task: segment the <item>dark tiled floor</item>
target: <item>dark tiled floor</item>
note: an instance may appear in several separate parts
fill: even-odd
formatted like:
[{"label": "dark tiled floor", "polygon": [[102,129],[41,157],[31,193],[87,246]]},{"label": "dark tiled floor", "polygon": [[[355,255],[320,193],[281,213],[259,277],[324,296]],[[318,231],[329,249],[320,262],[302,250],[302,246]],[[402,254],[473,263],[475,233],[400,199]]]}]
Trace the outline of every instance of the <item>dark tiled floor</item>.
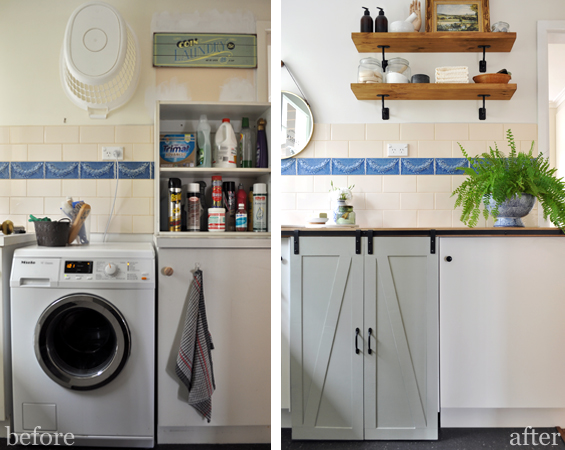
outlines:
[{"label": "dark tiled floor", "polygon": [[[524,444],[523,429],[505,428],[474,429],[468,428],[463,429],[445,428],[440,430],[438,441],[292,441],[290,429],[282,429],[282,450],[363,450],[367,449],[386,450],[511,450],[517,450],[522,449],[526,450],[561,449],[565,448],[565,444],[559,436],[557,440],[557,445],[552,445],[552,439],[549,445],[544,446],[539,444],[539,433],[556,433],[555,428],[536,428],[537,435],[536,440],[537,445],[532,445],[532,438],[528,435],[528,445]],[[520,433],[520,445],[511,445],[512,433]]]}]

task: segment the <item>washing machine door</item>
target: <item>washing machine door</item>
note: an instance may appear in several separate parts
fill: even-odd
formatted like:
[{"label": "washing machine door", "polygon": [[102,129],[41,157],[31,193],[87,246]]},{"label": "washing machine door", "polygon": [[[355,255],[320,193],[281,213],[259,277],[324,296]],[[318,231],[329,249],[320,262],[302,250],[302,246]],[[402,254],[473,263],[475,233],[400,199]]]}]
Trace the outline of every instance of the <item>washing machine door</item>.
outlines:
[{"label": "washing machine door", "polygon": [[131,342],[130,330],[123,316],[117,308],[103,298],[90,294],[79,293],[66,296],[55,301],[42,313],[36,326],[35,335],[35,353],[39,363],[48,376],[63,387],[78,390],[90,390],[100,388],[114,379],[124,367],[130,354]]}]

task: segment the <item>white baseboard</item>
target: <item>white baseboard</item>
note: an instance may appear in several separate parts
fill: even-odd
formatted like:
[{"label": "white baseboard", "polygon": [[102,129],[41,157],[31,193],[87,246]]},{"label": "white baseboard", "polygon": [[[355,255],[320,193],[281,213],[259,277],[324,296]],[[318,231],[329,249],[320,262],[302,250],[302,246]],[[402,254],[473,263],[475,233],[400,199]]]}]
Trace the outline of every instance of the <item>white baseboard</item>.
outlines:
[{"label": "white baseboard", "polygon": [[240,444],[263,443],[270,443],[271,439],[271,427],[267,426],[253,426],[231,427],[209,426],[207,427],[158,427],[157,434],[157,440],[158,444]]},{"label": "white baseboard", "polygon": [[560,426],[565,428],[565,408],[441,408],[441,428],[524,428],[530,426],[539,428]]},{"label": "white baseboard", "polygon": [[289,409],[281,409],[281,428],[291,428],[292,426],[291,417],[291,413]]}]

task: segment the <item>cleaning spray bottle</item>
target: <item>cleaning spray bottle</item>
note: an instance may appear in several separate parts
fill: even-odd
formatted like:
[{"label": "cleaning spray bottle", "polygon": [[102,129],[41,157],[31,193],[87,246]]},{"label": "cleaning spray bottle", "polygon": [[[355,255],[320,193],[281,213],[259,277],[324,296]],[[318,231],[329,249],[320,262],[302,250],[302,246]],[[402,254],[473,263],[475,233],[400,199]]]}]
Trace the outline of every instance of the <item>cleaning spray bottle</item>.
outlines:
[{"label": "cleaning spray bottle", "polygon": [[206,115],[201,115],[197,130],[198,163],[198,167],[212,167],[211,143],[210,136],[211,128]]}]

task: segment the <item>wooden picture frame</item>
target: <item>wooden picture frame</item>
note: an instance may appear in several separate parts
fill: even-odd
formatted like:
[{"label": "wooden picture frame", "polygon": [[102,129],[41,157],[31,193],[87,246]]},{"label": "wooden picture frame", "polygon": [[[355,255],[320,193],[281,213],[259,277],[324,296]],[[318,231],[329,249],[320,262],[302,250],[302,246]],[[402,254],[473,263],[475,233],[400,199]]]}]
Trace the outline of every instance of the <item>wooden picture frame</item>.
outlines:
[{"label": "wooden picture frame", "polygon": [[427,0],[426,5],[426,32],[456,32],[469,31],[486,32],[490,31],[490,23],[489,0]]}]

